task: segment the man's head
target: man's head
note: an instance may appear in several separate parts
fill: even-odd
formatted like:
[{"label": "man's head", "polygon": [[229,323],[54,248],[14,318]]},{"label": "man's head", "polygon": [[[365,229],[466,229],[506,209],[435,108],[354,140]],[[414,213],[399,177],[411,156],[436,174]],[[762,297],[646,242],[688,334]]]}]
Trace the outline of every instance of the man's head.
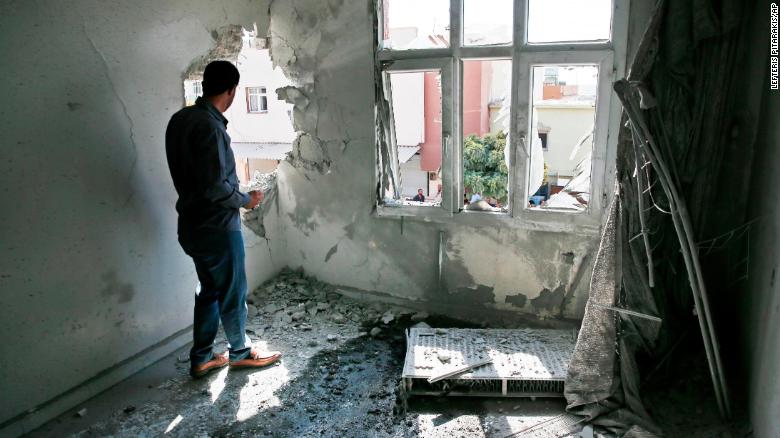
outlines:
[{"label": "man's head", "polygon": [[418,192],[417,190],[418,195],[422,195],[421,196],[423,195],[423,190],[422,188],[418,188]]},{"label": "man's head", "polygon": [[222,112],[226,111],[232,103],[235,96],[236,88],[239,82],[240,76],[238,69],[231,63],[227,61],[213,61],[206,66],[203,76],[202,88],[204,96],[209,99],[216,108]]}]

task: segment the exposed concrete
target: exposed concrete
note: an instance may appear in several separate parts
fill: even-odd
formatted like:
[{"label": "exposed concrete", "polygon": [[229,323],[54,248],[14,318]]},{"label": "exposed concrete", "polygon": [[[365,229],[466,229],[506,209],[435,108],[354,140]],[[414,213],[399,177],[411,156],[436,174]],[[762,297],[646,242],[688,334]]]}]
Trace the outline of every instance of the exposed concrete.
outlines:
[{"label": "exposed concrete", "polygon": [[235,24],[228,24],[212,31],[213,45],[207,53],[195,59],[190,65],[183,76],[189,79],[197,79],[202,80],[204,70],[209,63],[216,60],[227,60],[235,62],[243,44],[242,37],[243,26]]},{"label": "exposed concrete", "polygon": [[[0,50],[6,83],[0,120],[3,144],[0,154],[0,211],[0,305],[4,310],[0,325],[3,341],[0,361],[0,435],[16,434],[40,420],[24,413],[87,381],[80,397],[90,397],[112,383],[104,374],[117,371],[112,367],[191,325],[191,304],[196,278],[191,261],[180,249],[176,237],[175,195],[164,155],[164,130],[170,115],[183,105],[181,80],[191,63],[215,47],[214,32],[230,24],[251,28],[255,22],[263,35],[268,27],[268,2],[258,0],[237,2],[183,1],[7,1],[2,2]],[[282,243],[273,215],[264,223],[267,240],[245,231],[249,284],[253,287],[280,270],[283,259],[273,260],[269,254]],[[149,363],[139,360],[121,378]]]}]

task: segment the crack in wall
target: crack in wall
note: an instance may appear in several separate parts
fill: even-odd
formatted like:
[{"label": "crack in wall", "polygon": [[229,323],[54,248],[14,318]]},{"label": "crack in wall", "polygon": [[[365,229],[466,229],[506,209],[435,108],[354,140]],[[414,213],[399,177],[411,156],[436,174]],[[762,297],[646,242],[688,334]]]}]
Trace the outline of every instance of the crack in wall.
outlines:
[{"label": "crack in wall", "polygon": [[124,202],[123,207],[127,205],[132,199],[135,193],[132,183],[130,184],[138,162],[138,148],[135,137],[135,124],[129,113],[128,107],[125,101],[119,93],[113,78],[110,73],[110,69],[106,58],[104,54],[97,46],[94,40],[87,30],[86,21],[82,16],[82,30],[84,34],[95,54],[97,54],[101,61],[103,66],[103,72],[108,82],[115,97],[120,104],[123,114],[128,122],[129,138],[132,148],[132,160],[127,177],[127,185],[131,190]]}]

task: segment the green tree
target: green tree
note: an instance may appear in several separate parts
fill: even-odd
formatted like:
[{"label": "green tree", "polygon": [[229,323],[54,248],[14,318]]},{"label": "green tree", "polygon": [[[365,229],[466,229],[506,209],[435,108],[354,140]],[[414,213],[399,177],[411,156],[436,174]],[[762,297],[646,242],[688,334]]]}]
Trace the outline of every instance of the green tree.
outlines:
[{"label": "green tree", "polygon": [[471,135],[465,138],[463,154],[464,158],[464,182],[467,189],[474,193],[480,193],[483,197],[494,197],[502,204],[506,204],[508,194],[507,190],[508,182],[508,169],[504,157],[504,152],[506,145],[506,135],[501,132],[496,134],[489,133],[482,137]]}]

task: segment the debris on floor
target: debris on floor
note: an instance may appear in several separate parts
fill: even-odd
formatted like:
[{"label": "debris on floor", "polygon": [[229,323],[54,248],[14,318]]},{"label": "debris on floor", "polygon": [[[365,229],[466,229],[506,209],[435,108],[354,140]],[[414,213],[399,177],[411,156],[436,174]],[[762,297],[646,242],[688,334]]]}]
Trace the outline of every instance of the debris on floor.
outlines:
[{"label": "debris on floor", "polygon": [[[256,371],[220,370],[199,381],[192,381],[187,373],[190,364],[173,359],[177,372],[176,376],[149,390],[165,392],[160,401],[126,409],[127,405],[118,406],[110,418],[92,425],[76,436],[121,436],[158,435],[189,436],[277,436],[286,437],[325,436],[334,437],[489,436],[512,433],[527,422],[550,418],[563,412],[563,401],[529,404],[533,415],[523,408],[508,414],[486,407],[495,402],[482,400],[454,408],[427,397],[412,401],[410,410],[397,409],[397,393],[406,349],[404,330],[414,325],[426,327],[425,320],[440,326],[468,325],[391,305],[359,303],[340,294],[331,286],[292,271],[285,271],[273,281],[257,289],[247,299],[258,313],[247,322],[247,332],[260,347],[283,351],[284,357],[279,365]],[[223,350],[226,342],[220,336],[216,350]],[[458,411],[463,414],[446,421],[450,413]]]},{"label": "debris on floor", "polygon": [[[257,309],[257,315],[249,319],[247,328],[255,343],[264,348],[283,351],[281,364],[258,370],[220,370],[197,382],[189,377],[185,351],[179,351],[167,359],[171,371],[168,378],[148,387],[148,401],[133,400],[131,405],[120,397],[110,414],[97,418],[93,413],[83,418],[59,418],[30,436],[62,435],[57,427],[69,421],[79,437],[106,436],[130,437],[164,435],[195,437],[225,436],[324,437],[475,437],[538,436],[577,437],[584,424],[570,425],[575,418],[565,413],[565,402],[559,398],[521,398],[509,400],[493,398],[408,396],[400,382],[407,350],[405,331],[411,327],[431,334],[430,338],[458,337],[463,328],[472,328],[474,347],[513,348],[515,341],[498,330],[480,330],[468,323],[386,304],[357,302],[341,295],[331,286],[293,271],[286,271],[249,295],[249,303]],[[456,351],[439,351],[427,359],[437,366],[456,366],[462,360]],[[217,352],[225,347],[224,339],[219,338]],[[525,337],[538,332],[529,330]],[[576,426],[566,430],[558,427]]]},{"label": "debris on floor", "polygon": [[[419,328],[413,327],[408,332],[408,344],[403,375],[409,394],[503,396],[518,397],[543,396],[562,397],[569,359],[573,351],[576,340],[575,334],[570,330],[530,328],[514,329],[465,329]],[[446,379],[450,380],[441,385],[429,385]]]}]

